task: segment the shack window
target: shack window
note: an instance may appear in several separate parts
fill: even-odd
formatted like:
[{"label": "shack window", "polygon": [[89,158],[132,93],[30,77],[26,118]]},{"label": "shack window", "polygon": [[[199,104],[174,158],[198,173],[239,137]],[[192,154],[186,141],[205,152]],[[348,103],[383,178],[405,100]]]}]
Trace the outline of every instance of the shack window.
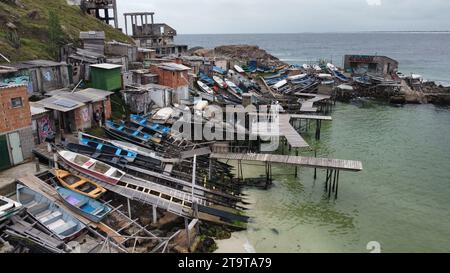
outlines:
[{"label": "shack window", "polygon": [[11,101],[12,108],[19,108],[23,106],[22,99],[21,97],[15,97],[17,98],[12,98]]}]

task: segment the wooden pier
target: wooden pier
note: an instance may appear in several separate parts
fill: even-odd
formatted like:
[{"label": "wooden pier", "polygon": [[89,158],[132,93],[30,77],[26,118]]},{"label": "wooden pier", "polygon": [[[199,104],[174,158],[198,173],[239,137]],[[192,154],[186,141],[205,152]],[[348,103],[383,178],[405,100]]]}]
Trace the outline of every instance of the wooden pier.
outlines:
[{"label": "wooden pier", "polygon": [[306,97],[311,98],[302,103],[300,110],[300,112],[317,112],[319,109],[316,107],[314,107],[314,104],[322,101],[326,101],[331,99],[331,96],[327,95],[304,93],[298,92],[294,95],[302,97]]},{"label": "wooden pier", "polygon": [[295,156],[287,155],[263,154],[257,154],[229,153],[225,154],[219,153],[212,153],[211,158],[223,160],[229,160],[238,161],[238,179],[243,179],[243,161],[250,162],[260,162],[264,164],[266,176],[266,183],[265,188],[267,189],[273,180],[272,175],[272,164],[288,165],[295,166],[295,176],[297,176],[297,167],[301,167],[314,168],[314,179],[317,179],[317,169],[326,169],[326,175],[325,188],[330,199],[332,191],[337,199],[338,193],[340,171],[355,172],[359,172],[363,170],[362,162],[358,161],[310,157]]}]

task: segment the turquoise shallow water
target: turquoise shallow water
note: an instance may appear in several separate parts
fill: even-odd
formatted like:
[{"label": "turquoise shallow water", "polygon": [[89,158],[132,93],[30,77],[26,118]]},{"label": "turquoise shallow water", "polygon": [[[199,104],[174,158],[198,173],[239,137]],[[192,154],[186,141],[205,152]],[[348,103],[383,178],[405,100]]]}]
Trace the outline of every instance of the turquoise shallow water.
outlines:
[{"label": "turquoise shallow water", "polygon": [[[375,103],[360,107],[349,104],[338,104],[332,115],[334,120],[330,123],[323,122],[321,142],[315,143],[314,132],[304,135],[308,142],[319,149],[319,156],[343,159],[362,160],[365,171],[358,173],[341,173],[339,197],[336,201],[327,199],[324,190],[325,172],[320,172],[317,180],[313,181],[313,170],[301,169],[300,178],[293,178],[294,168],[280,166],[274,168],[274,173],[279,175],[271,191],[248,190],[252,208],[248,212],[252,219],[248,230],[239,235],[245,236],[258,252],[366,252],[367,242],[378,241],[385,252],[450,252],[450,108],[430,105],[410,105],[399,108]],[[179,35],[177,42],[194,46],[213,47],[226,44],[256,44],[288,63],[299,64],[324,58],[332,58],[335,63],[340,64],[344,54],[354,53],[387,55],[400,61],[400,70],[406,74],[412,72],[423,74],[428,79],[450,83],[450,33],[327,33],[321,34],[305,33],[301,34],[208,35]],[[258,176],[264,173],[264,168],[248,166],[244,170],[248,176]]]},{"label": "turquoise shallow water", "polygon": [[[348,104],[338,104],[333,114],[334,121],[324,126],[321,142],[315,143],[313,133],[306,135],[308,141],[319,148],[319,156],[359,160],[363,161],[364,171],[360,173],[341,173],[339,196],[337,200],[328,200],[324,190],[325,172],[319,171],[318,179],[314,182],[312,170],[302,169],[299,178],[293,178],[294,168],[279,167],[274,169],[274,174],[280,175],[270,191],[248,190],[253,204],[249,214],[253,218],[245,235],[258,252],[366,252],[366,244],[371,241],[379,241],[384,252],[449,252],[450,246],[450,108],[441,108],[430,105],[408,106],[397,108],[380,104],[372,104],[368,107],[359,107]],[[258,167],[246,167],[247,174],[251,176],[263,171]]]}]

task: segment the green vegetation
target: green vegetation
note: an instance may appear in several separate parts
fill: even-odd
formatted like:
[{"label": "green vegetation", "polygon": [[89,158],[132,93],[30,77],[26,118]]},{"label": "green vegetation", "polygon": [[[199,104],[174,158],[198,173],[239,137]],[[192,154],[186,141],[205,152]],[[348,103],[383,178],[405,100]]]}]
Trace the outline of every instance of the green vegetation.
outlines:
[{"label": "green vegetation", "polygon": [[55,58],[55,60],[58,56],[59,49],[64,43],[64,34],[60,24],[59,16],[53,11],[49,11],[48,31],[49,33],[49,54]]},{"label": "green vegetation", "polygon": [[[56,54],[52,48],[51,39],[51,28],[49,28],[50,14],[53,13],[59,17],[59,23],[62,34],[62,41],[79,46],[79,32],[92,30],[95,31],[105,31],[107,41],[113,40],[132,43],[131,39],[121,32],[89,15],[85,14],[76,6],[71,6],[67,4],[66,0],[20,0],[21,6],[2,0],[0,3],[0,36],[0,52],[12,61],[28,60],[33,59],[47,59],[56,60]],[[15,35],[6,25],[11,22],[16,28],[17,38],[12,37]],[[10,42],[11,38],[13,38],[14,42]]]},{"label": "green vegetation", "polygon": [[126,118],[128,118],[131,112],[128,106],[127,106],[118,92],[117,92],[111,96],[111,101],[112,119],[115,120],[121,120],[125,117]]}]

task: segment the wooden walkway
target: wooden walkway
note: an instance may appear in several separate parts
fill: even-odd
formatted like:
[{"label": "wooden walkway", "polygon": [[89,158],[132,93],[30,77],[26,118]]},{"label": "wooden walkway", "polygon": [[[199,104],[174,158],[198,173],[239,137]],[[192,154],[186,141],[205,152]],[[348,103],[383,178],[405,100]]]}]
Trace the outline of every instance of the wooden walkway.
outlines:
[{"label": "wooden walkway", "polygon": [[338,170],[354,172],[358,172],[363,170],[362,162],[358,161],[347,160],[333,159],[321,158],[307,157],[297,156],[283,155],[261,154],[251,154],[229,153],[225,154],[217,153],[212,153],[210,158],[226,160],[249,161],[269,163],[280,164],[285,164],[313,168]]},{"label": "wooden walkway", "polygon": [[305,148],[309,147],[309,145],[303,138],[294,128],[290,123],[291,116],[289,115],[280,115],[280,122],[279,127],[280,135],[283,135],[289,143],[290,144],[292,148]]},{"label": "wooden walkway", "polygon": [[314,108],[314,103],[316,103],[324,100],[328,100],[332,97],[328,95],[313,94],[309,93],[304,93],[299,92],[295,93],[296,96],[305,97],[309,97],[311,98],[302,103],[300,110],[302,112],[317,112],[319,108],[315,107]]}]

